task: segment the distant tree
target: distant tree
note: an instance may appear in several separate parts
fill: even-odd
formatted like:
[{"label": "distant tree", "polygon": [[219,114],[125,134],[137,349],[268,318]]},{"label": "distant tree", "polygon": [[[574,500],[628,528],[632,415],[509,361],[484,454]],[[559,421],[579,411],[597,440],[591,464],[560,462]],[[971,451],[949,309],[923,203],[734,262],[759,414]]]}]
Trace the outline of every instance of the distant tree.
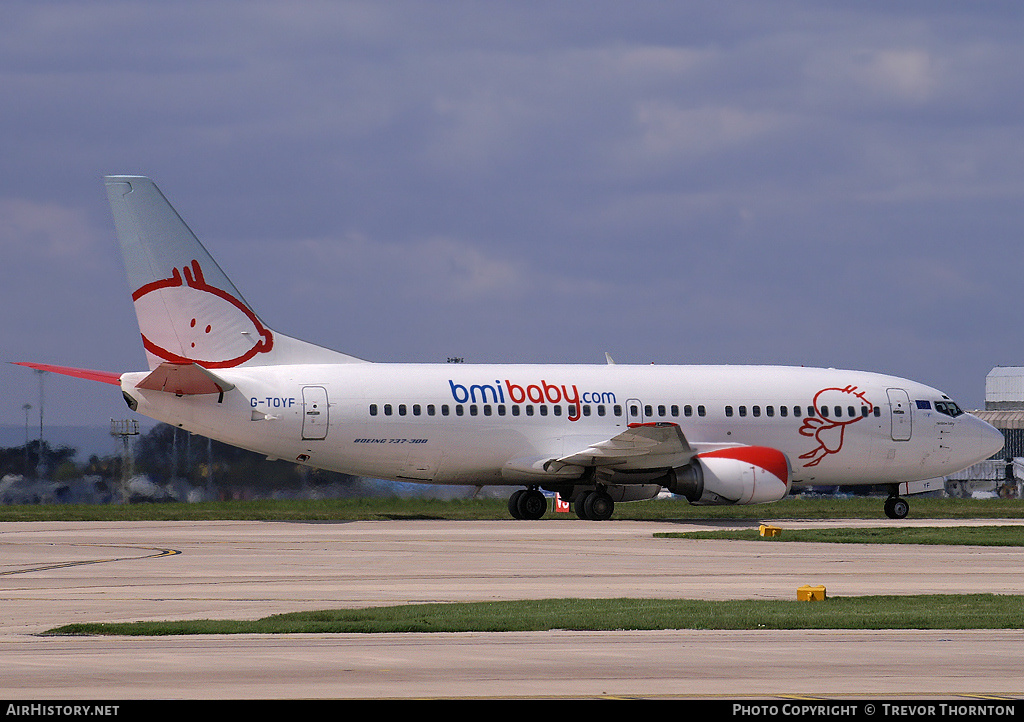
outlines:
[{"label": "distant tree", "polygon": [[166,483],[173,478],[185,479],[194,486],[204,487],[212,476],[214,488],[233,490],[248,489],[264,493],[276,490],[297,489],[307,485],[342,483],[352,481],[355,477],[329,472],[316,471],[297,464],[279,460],[269,461],[265,455],[242,449],[181,430],[167,424],[159,424],[147,433],[139,437],[135,446],[135,460],[136,470],[147,475],[156,483]]},{"label": "distant tree", "polygon": [[[14,447],[0,448],[0,477],[10,474],[29,476],[34,476],[39,468],[39,440],[34,440],[25,445]],[[62,469],[62,473],[67,473],[69,466],[77,471],[73,461],[78,449],[66,446],[51,447],[48,442],[43,441],[43,457],[45,464],[44,474],[49,475],[53,470]]]}]

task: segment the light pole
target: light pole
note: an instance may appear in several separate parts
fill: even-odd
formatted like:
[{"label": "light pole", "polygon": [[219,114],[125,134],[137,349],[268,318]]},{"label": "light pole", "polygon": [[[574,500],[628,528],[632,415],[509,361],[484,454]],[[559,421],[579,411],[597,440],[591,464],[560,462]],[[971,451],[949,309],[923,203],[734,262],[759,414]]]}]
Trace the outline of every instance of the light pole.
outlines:
[{"label": "light pole", "polygon": [[41,369],[35,369],[35,373],[39,376],[39,421],[40,425],[39,440],[39,446],[37,470],[37,478],[43,478],[44,464],[44,450],[43,429],[44,407],[44,376],[47,372]]},{"label": "light pole", "polygon": [[22,406],[25,413],[25,438],[24,453],[23,476],[28,477],[29,459],[29,412],[33,406],[28,403],[26,403]]}]

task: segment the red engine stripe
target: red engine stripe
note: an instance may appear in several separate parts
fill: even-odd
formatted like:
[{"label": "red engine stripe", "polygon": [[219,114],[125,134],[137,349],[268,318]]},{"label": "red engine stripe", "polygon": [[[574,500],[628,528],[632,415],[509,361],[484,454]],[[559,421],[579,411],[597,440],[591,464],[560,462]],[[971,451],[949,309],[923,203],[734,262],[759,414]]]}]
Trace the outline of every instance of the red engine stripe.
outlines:
[{"label": "red engine stripe", "polygon": [[743,446],[741,447],[733,447],[699,454],[697,458],[725,458],[739,460],[759,467],[773,474],[788,485],[789,466],[785,455],[780,451],[771,447]]}]

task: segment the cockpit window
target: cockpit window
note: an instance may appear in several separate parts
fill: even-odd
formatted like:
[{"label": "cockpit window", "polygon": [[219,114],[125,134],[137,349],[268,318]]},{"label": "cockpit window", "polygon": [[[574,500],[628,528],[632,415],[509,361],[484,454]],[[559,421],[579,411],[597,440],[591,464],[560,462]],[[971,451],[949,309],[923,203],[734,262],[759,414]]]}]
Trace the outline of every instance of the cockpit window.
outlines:
[{"label": "cockpit window", "polygon": [[964,411],[954,402],[950,400],[946,400],[944,401],[935,401],[934,404],[936,411],[954,418],[964,413]]}]

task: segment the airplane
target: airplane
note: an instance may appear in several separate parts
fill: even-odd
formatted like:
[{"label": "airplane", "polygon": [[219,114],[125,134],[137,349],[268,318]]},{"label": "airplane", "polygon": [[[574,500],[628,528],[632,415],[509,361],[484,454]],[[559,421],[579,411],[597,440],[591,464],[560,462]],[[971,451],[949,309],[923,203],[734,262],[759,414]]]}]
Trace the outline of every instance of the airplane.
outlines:
[{"label": "airplane", "polygon": [[806,486],[886,485],[890,491],[883,510],[892,519],[906,518],[910,504],[899,495],[901,483],[945,476],[994,455],[1003,446],[1003,434],[932,387],[894,376],[853,370],[775,366],[629,365],[619,364],[559,365],[370,362],[281,334],[265,325],[157,187],[147,176],[117,175],[104,177],[149,369],[121,374],[25,362],[21,365],[117,385],[133,412],[276,459],[366,477],[420,483],[515,487],[507,506],[515,519],[540,519],[549,507],[544,491],[555,494],[583,520],[609,520],[616,503],[652,499],[666,489],[696,505],[771,504]]}]

